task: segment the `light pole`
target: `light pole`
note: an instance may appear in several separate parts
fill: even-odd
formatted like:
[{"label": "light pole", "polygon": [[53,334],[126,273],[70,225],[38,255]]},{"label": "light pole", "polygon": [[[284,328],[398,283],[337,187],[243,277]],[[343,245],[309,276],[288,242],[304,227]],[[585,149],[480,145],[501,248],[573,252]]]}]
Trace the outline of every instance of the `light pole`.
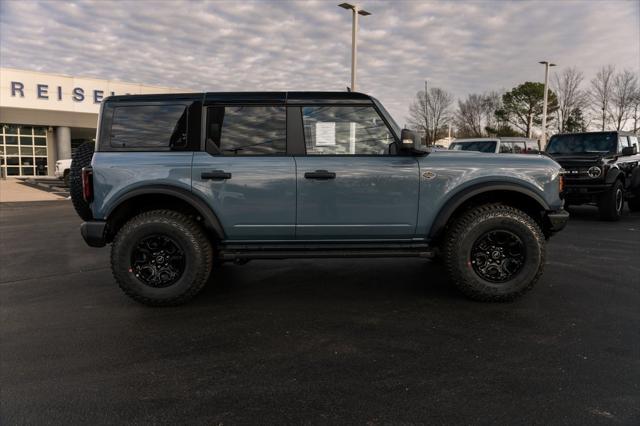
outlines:
[{"label": "light pole", "polygon": [[338,5],[338,6],[352,11],[352,50],[351,73],[351,85],[350,90],[355,92],[356,88],[356,78],[357,56],[357,42],[358,20],[358,15],[366,16],[372,14],[360,8],[358,4],[354,5],[347,3],[343,3]]},{"label": "light pole", "polygon": [[545,65],[545,70],[544,93],[543,102],[542,125],[542,138],[541,148],[544,149],[546,145],[547,113],[548,93],[548,86],[549,68],[557,65],[546,61],[541,61],[538,63]]}]

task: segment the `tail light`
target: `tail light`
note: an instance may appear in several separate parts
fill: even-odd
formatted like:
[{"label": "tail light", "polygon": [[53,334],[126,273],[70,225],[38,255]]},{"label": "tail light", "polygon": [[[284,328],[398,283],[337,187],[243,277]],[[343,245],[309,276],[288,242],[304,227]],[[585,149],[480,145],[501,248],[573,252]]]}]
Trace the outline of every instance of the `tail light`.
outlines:
[{"label": "tail light", "polygon": [[93,198],[93,182],[92,176],[93,178],[92,168],[89,166],[83,168],[81,173],[82,181],[82,185],[83,197],[86,202],[91,202]]}]

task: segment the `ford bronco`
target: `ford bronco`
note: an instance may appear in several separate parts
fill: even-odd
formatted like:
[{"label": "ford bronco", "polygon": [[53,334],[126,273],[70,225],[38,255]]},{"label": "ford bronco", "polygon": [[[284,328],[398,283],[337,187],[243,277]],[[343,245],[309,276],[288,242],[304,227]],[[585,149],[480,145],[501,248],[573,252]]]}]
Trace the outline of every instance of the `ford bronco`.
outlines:
[{"label": "ford bronco", "polygon": [[631,211],[640,211],[640,154],[638,150],[638,137],[631,133],[611,131],[613,132],[601,132],[566,134],[560,134],[552,136],[545,151],[565,168],[566,188],[566,202],[573,205],[594,203],[598,206],[601,219],[612,221],[619,221],[626,200]]},{"label": "ford bronco", "polygon": [[545,260],[545,239],[564,227],[569,215],[563,210],[561,166],[547,156],[495,155],[455,151],[425,152],[413,132],[399,127],[379,102],[366,94],[345,92],[286,92],[278,93],[222,93],[112,96],[102,102],[95,145],[84,145],[75,150],[71,173],[71,192],[74,206],[84,221],[80,232],[90,246],[100,247],[110,243],[112,275],[124,292],[139,302],[152,305],[175,305],[186,301],[198,293],[208,281],[211,270],[225,262],[244,263],[252,259],[355,257],[410,257],[437,258],[445,264],[451,280],[465,295],[480,301],[509,301],[529,290],[542,273]]}]

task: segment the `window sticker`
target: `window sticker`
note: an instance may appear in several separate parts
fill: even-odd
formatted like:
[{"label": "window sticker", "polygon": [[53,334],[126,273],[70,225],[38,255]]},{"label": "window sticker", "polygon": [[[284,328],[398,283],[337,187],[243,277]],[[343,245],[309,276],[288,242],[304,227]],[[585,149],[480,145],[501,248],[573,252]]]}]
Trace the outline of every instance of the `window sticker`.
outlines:
[{"label": "window sticker", "polygon": [[336,146],[335,133],[336,122],[316,122],[316,146]]}]

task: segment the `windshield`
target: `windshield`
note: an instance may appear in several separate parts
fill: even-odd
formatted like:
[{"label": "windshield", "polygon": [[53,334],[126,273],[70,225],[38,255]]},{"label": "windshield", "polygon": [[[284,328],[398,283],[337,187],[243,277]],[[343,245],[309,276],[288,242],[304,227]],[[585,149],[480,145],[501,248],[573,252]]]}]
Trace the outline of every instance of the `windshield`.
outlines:
[{"label": "windshield", "polygon": [[464,142],[452,143],[449,148],[451,150],[477,151],[487,153],[495,153],[496,147],[496,141],[474,141],[472,142]]},{"label": "windshield", "polygon": [[556,135],[551,138],[545,152],[551,154],[586,154],[590,153],[594,154],[615,153],[617,146],[617,138],[616,133],[611,132],[607,133],[575,134]]},{"label": "windshield", "polygon": [[397,138],[399,138],[401,132],[400,128],[393,118],[384,107],[378,100],[372,97],[371,98],[384,117],[392,128],[392,130],[395,134]]}]

